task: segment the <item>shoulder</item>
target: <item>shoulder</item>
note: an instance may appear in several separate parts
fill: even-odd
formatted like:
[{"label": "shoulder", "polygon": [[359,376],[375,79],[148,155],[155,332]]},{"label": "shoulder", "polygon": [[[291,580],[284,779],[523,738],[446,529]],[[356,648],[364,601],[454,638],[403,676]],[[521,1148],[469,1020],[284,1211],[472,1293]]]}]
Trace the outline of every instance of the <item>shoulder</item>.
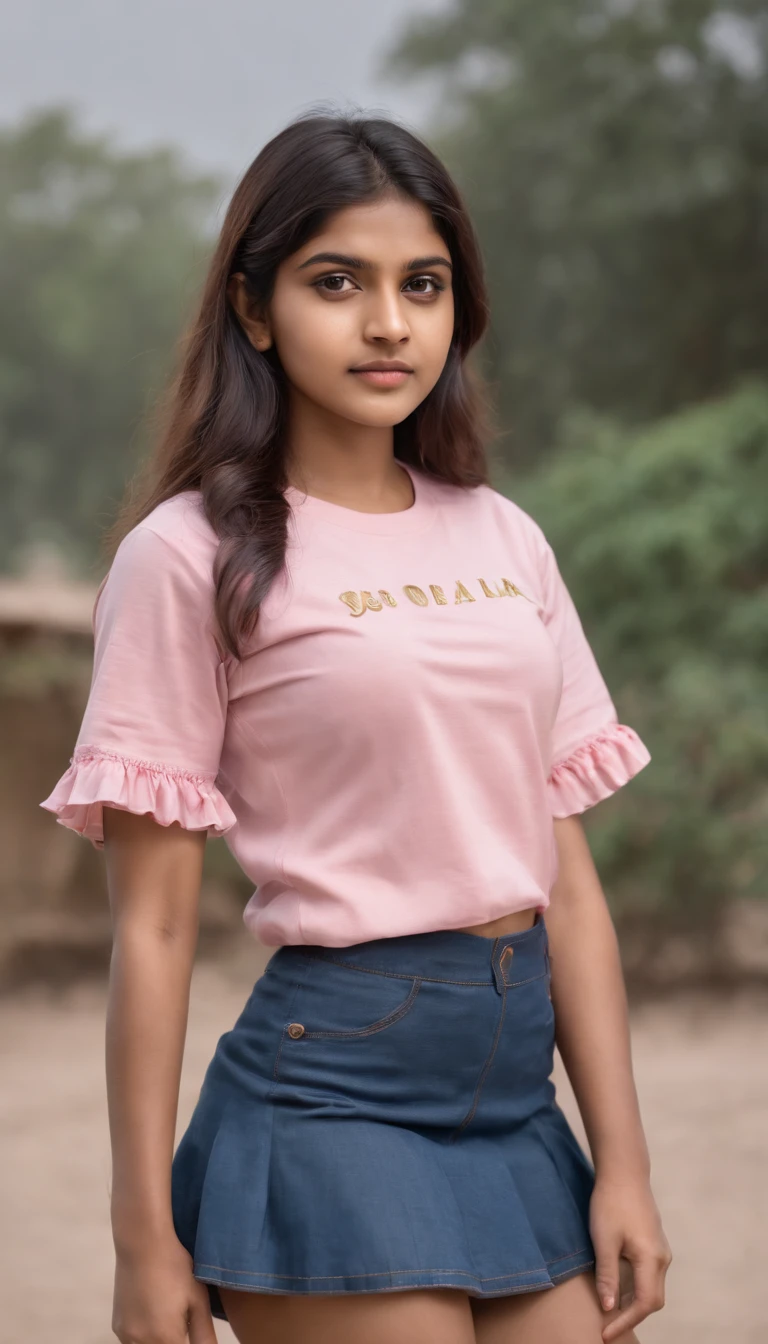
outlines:
[{"label": "shoulder", "polygon": [[455,486],[435,480],[431,487],[437,492],[444,507],[455,509],[471,519],[473,524],[491,528],[502,533],[508,541],[530,555],[531,559],[540,564],[551,549],[543,530],[535,518],[513,499],[488,484],[483,483],[472,487]]},{"label": "shoulder", "polygon": [[210,602],[214,591],[213,563],[220,540],[204,515],[200,491],[185,491],[159,503],[122,538],[96,594],[93,609],[94,614],[104,591],[108,590],[115,601],[135,598],[148,600],[150,594],[166,593],[193,603]]},{"label": "shoulder", "polygon": [[205,516],[201,491],[188,489],[161,502],[142,519],[124,540],[136,534],[141,538],[140,544],[150,549],[153,543],[147,539],[147,533],[160,539],[168,550],[185,560],[212,562],[219,544],[219,538]]},{"label": "shoulder", "polygon": [[142,561],[151,564],[158,561],[164,569],[212,579],[212,568],[219,542],[218,537],[205,516],[200,492],[191,490],[182,492],[156,505],[122,540],[115,555],[115,562],[119,553],[130,555],[132,563],[140,568]]}]

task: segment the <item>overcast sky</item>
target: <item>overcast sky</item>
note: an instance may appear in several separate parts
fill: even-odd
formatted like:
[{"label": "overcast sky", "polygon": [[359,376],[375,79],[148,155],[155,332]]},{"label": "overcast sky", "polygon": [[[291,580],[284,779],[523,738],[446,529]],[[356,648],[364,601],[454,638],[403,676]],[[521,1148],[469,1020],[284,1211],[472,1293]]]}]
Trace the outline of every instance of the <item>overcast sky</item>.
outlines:
[{"label": "overcast sky", "polygon": [[451,0],[290,0],[87,0],[0,0],[0,120],[7,124],[35,108],[67,100],[79,110],[84,129],[111,132],[120,146],[139,146],[166,140],[181,145],[195,166],[220,168],[234,177],[244,169],[266,141],[296,113],[324,98],[345,106],[355,104],[403,119],[418,131],[434,99],[430,86],[385,85],[377,79],[376,64],[411,12],[435,13],[450,7]]}]

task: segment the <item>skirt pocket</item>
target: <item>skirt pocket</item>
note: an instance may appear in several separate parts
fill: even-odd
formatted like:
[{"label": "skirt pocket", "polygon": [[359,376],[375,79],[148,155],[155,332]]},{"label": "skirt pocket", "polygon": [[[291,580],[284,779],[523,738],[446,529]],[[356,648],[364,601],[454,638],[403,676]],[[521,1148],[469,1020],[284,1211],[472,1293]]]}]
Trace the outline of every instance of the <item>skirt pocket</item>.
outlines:
[{"label": "skirt pocket", "polygon": [[288,1030],[292,1036],[299,1036],[303,1035],[310,1039],[315,1038],[328,1038],[341,1039],[362,1037],[379,1032],[399,1021],[408,1013],[413,1006],[422,982],[416,978],[412,983],[406,998],[397,1008],[378,1020],[364,1027],[341,1030],[307,1030],[302,1026],[300,1031],[295,1029],[302,1024],[291,1024]]},{"label": "skirt pocket", "polygon": [[297,988],[283,1021],[274,1072],[273,1099],[290,1106],[325,1115],[330,1113],[434,1129],[458,1124],[470,1103],[480,1073],[490,1051],[499,1020],[501,1000],[492,984],[466,987],[412,976],[385,976],[318,960],[308,978],[296,974]]},{"label": "skirt pocket", "polygon": [[414,1007],[422,982],[418,976],[392,976],[360,970],[324,959],[306,956],[302,958],[304,964],[296,975],[297,989],[291,1005],[292,1020],[285,1023],[284,1031],[293,1039],[355,1039],[383,1031],[405,1017]]}]

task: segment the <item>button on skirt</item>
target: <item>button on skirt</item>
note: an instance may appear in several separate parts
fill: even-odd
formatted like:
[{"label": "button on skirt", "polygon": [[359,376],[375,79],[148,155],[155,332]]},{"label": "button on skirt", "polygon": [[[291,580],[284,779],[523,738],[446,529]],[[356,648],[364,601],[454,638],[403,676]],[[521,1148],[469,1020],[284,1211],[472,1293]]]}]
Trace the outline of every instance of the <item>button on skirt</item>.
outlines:
[{"label": "button on skirt", "polygon": [[546,927],[540,913],[531,929],[493,938],[448,929],[339,947],[289,945],[276,949],[232,1029],[222,1035],[207,1070],[194,1112],[175,1152],[172,1171],[172,1207],[177,1236],[193,1258],[194,1276],[208,1285],[213,1315],[226,1319],[217,1286],[272,1293],[356,1293],[453,1286],[479,1298],[544,1289],[595,1264],[587,1218],[595,1173],[555,1099],[553,1081],[554,1024]]}]

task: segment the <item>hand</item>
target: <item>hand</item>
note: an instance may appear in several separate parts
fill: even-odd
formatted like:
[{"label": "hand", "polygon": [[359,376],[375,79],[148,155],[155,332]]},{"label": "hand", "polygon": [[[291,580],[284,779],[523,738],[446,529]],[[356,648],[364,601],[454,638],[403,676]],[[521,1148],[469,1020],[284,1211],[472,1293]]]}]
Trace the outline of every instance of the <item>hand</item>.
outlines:
[{"label": "hand", "polygon": [[[642,1178],[633,1179],[601,1177],[598,1173],[590,1204],[590,1231],[596,1255],[596,1280],[599,1297],[604,1310],[611,1311],[619,1307],[622,1311],[602,1330],[602,1339],[608,1344],[632,1329],[650,1314],[661,1309],[665,1301],[665,1278],[672,1256],[648,1181]],[[622,1293],[620,1287],[620,1258],[630,1262],[634,1289]]]},{"label": "hand", "polygon": [[165,1242],[148,1245],[136,1254],[118,1254],[116,1265],[113,1307],[112,1330],[122,1344],[186,1344],[217,1344],[206,1285],[193,1278],[191,1258],[174,1236]]}]

